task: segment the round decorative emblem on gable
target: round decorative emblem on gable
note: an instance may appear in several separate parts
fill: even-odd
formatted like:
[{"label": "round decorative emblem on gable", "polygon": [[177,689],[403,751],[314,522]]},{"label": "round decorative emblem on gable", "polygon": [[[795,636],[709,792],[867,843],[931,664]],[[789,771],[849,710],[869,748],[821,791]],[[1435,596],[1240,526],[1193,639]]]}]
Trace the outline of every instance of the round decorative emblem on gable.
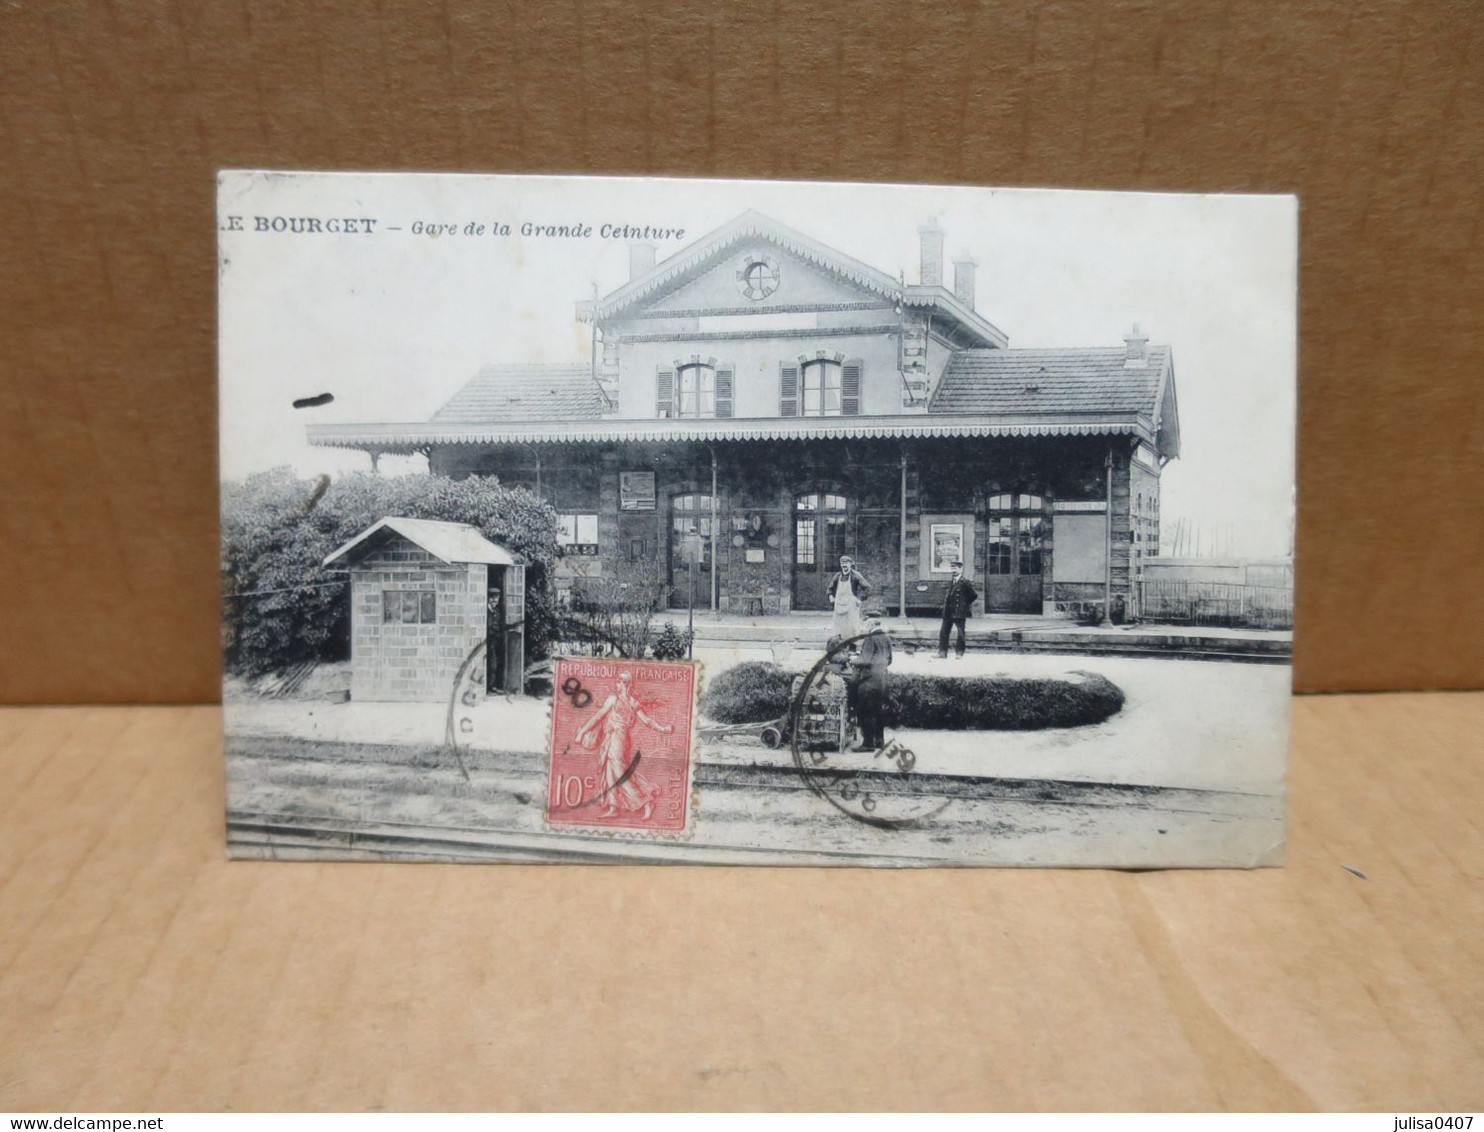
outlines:
[{"label": "round decorative emblem on gable", "polygon": [[743,258],[737,273],[739,287],[743,295],[750,300],[757,301],[772,295],[778,288],[780,277],[780,269],[777,261],[773,256],[760,253],[750,253]]}]

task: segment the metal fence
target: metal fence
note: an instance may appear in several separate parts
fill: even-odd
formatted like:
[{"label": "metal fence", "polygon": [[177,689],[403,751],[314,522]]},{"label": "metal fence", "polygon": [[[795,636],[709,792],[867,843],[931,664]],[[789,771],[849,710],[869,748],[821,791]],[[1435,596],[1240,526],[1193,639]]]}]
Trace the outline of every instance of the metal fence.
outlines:
[{"label": "metal fence", "polygon": [[1293,629],[1293,589],[1286,587],[1255,586],[1194,581],[1146,580],[1140,582],[1140,615],[1142,620],[1180,624],[1278,629]]}]

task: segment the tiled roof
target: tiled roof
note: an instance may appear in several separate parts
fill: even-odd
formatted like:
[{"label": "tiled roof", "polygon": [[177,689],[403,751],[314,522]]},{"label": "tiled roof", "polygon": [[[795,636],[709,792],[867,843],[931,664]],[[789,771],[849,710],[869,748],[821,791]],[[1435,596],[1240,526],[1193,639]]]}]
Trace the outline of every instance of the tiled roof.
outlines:
[{"label": "tiled roof", "polygon": [[384,518],[338,548],[325,558],[324,564],[329,565],[343,558],[351,562],[357,561],[392,535],[400,535],[446,563],[480,563],[498,565],[513,565],[516,560],[506,549],[488,540],[473,527],[468,524],[390,516]]},{"label": "tiled roof", "polygon": [[308,439],[314,446],[351,448],[377,452],[414,452],[434,445],[786,440],[888,437],[1133,435],[1153,444],[1163,456],[1179,455],[1178,415],[1169,346],[1150,347],[1147,366],[1127,368],[1124,347],[961,351],[950,360],[925,414],[817,418],[704,419],[692,420],[603,418],[603,397],[586,366],[487,366],[427,422],[309,425]]},{"label": "tiled roof", "polygon": [[586,363],[556,365],[486,365],[432,417],[434,422],[506,422],[575,420],[600,418],[603,407],[603,396]]},{"label": "tiled roof", "polygon": [[1169,346],[1149,346],[1147,366],[1130,368],[1125,366],[1126,348],[1121,346],[1110,348],[1082,348],[971,350],[955,353],[935,389],[930,408],[932,414],[1137,413],[1153,421],[1158,413],[1160,393],[1170,362]]}]

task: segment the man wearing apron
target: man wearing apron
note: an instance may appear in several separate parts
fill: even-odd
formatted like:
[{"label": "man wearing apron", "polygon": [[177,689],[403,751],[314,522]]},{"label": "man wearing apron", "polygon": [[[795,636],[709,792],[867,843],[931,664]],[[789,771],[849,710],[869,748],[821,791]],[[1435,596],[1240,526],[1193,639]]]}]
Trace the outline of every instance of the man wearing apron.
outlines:
[{"label": "man wearing apron", "polygon": [[862,604],[874,590],[871,584],[854,569],[853,559],[847,555],[840,558],[840,571],[831,580],[827,593],[833,612],[831,635],[848,641],[859,636],[865,631],[861,616]]}]

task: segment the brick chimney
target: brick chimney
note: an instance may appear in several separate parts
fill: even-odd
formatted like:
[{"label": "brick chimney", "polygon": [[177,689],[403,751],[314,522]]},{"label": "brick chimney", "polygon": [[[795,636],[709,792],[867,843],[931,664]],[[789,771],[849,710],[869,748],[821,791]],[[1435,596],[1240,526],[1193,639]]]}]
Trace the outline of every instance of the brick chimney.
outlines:
[{"label": "brick chimney", "polygon": [[975,308],[975,273],[977,264],[972,258],[962,257],[954,261],[954,282],[953,289],[956,296],[961,303],[971,310]]},{"label": "brick chimney", "polygon": [[1148,364],[1148,336],[1140,332],[1139,324],[1135,323],[1130,334],[1123,337],[1126,344],[1125,368],[1142,368]]},{"label": "brick chimney", "polygon": [[944,233],[937,223],[936,219],[932,218],[919,227],[920,243],[920,283],[925,286],[944,286]]},{"label": "brick chimney", "polygon": [[632,241],[629,245],[629,281],[635,280],[652,269],[656,262],[656,244],[648,241]]}]

